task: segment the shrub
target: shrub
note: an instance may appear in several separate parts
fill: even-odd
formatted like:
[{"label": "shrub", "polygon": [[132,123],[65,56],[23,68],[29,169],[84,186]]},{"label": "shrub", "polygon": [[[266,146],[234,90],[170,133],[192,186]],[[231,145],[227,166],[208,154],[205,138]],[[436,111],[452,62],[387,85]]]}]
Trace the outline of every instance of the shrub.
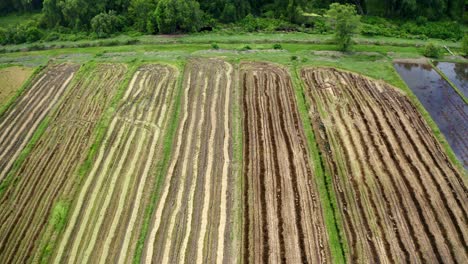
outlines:
[{"label": "shrub", "polygon": [[434,43],[429,43],[425,48],[423,54],[424,56],[432,58],[437,58],[439,57],[441,52],[440,53],[440,48],[433,44]]},{"label": "shrub", "polygon": [[462,44],[461,49],[462,47],[462,52],[463,56],[468,56],[468,34],[465,34],[465,35],[462,40]]},{"label": "shrub", "polygon": [[8,33],[6,29],[0,27],[0,45],[4,45],[8,43]]},{"label": "shrub", "polygon": [[295,55],[291,56],[290,60],[291,58],[291,61],[297,61],[298,59],[299,58]]},{"label": "shrub", "polygon": [[211,45],[212,49],[218,50],[219,49],[219,45],[216,43],[212,43]]},{"label": "shrub", "polygon": [[52,32],[50,33],[46,36],[44,40],[49,41],[55,41],[60,39],[60,34],[56,32]]},{"label": "shrub", "polygon": [[122,26],[122,20],[119,16],[118,17],[114,11],[110,11],[107,13],[101,13],[95,16],[91,21],[91,26],[93,31],[97,34],[98,38],[104,38],[109,36],[114,33],[115,33],[121,30]]},{"label": "shrub", "polygon": [[36,27],[30,27],[28,28],[27,28],[24,34],[27,42],[34,42],[39,40],[43,37],[44,33]]},{"label": "shrub", "polygon": [[248,45],[245,45],[245,46],[240,50],[245,51],[253,49]]},{"label": "shrub", "polygon": [[274,44],[273,47],[275,50],[281,50],[282,49],[282,45],[277,43],[278,44]]}]

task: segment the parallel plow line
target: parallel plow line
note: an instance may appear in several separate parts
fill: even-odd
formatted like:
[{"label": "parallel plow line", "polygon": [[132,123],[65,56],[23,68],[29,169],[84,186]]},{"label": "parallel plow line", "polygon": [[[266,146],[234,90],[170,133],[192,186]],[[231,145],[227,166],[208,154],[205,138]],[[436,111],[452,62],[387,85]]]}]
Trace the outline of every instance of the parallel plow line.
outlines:
[{"label": "parallel plow line", "polygon": [[156,162],[156,153],[162,129],[167,123],[167,112],[171,108],[177,74],[174,69],[157,65],[147,65],[140,68],[135,74],[108,131],[104,145],[100,149],[98,157],[80,193],[73,211],[70,222],[59,246],[55,262],[80,263],[92,260],[97,263],[118,262],[129,262],[133,256],[134,247],[131,242],[137,237],[140,223],[137,218],[141,217],[146,199],[145,193],[150,191],[147,187]]},{"label": "parallel plow line", "polygon": [[309,162],[310,158],[308,152],[302,125],[300,120],[290,77],[286,71],[274,65],[259,63],[245,63],[240,66],[243,92],[244,120],[244,174],[246,185],[244,189],[245,212],[244,258],[244,262],[264,263],[269,262],[278,263],[322,263],[331,261],[327,236],[317,189]]},{"label": "parallel plow line", "polygon": [[[467,197],[461,174],[450,163],[421,117],[405,96],[390,87],[353,74],[341,72],[331,69],[310,69],[302,71],[302,77],[308,86],[307,94],[314,108],[309,113],[317,135],[323,139],[319,146],[334,176],[334,188],[339,193],[338,200],[342,213],[346,216],[344,226],[351,245],[351,260],[363,262],[399,262],[403,261],[420,262],[430,262],[435,260],[448,263],[464,263],[467,259],[467,231],[462,227],[467,226]],[[363,225],[360,221],[368,221],[376,223]],[[376,186],[379,191],[373,190],[372,186]]]},{"label": "parallel plow line", "polygon": [[73,77],[79,66],[70,64],[62,64],[60,65],[50,66],[43,70],[43,72],[31,82],[31,86],[23,96],[18,99],[14,106],[4,113],[0,119],[0,182],[6,177],[14,162],[26,145],[40,123],[59,100]]},{"label": "parallel plow line", "polygon": [[230,134],[232,129],[230,120],[233,68],[230,64],[219,60],[211,59],[198,59],[189,61],[186,67],[185,74],[183,104],[182,108],[183,116],[175,139],[171,162],[168,169],[162,191],[153,219],[143,253],[144,263],[221,263],[232,258],[237,253],[228,251],[233,247],[230,242],[231,223],[227,221],[227,196],[234,186],[227,186],[234,172],[230,162],[232,155],[232,140]]},{"label": "parallel plow line", "polygon": [[66,94],[55,112],[51,116],[49,126],[32,150],[29,156],[14,176],[15,184],[8,187],[0,203],[0,262],[4,263],[19,262],[28,262],[39,245],[39,237],[43,232],[51,213],[52,207],[60,196],[64,193],[72,192],[76,187],[73,175],[84,160],[88,149],[93,141],[91,136],[96,123],[114,95],[126,69],[123,65],[102,64],[93,69],[93,73],[88,75],[82,74]]}]

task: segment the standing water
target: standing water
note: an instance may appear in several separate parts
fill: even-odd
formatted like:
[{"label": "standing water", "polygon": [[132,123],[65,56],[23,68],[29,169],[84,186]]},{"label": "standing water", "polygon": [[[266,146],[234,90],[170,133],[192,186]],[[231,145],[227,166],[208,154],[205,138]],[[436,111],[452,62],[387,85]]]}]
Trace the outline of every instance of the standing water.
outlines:
[{"label": "standing water", "polygon": [[466,97],[468,97],[468,63],[459,63],[439,62],[435,62],[435,64],[447,77],[453,84],[455,84],[464,95]]},{"label": "standing water", "polygon": [[406,63],[395,63],[394,66],[400,75],[429,113],[438,126],[456,155],[468,171],[468,106],[449,84],[429,65]]}]

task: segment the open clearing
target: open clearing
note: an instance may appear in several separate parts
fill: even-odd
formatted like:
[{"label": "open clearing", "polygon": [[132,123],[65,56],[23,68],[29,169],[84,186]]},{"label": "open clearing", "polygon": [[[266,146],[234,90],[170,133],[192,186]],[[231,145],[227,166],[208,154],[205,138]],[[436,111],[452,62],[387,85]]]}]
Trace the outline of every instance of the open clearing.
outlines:
[{"label": "open clearing", "polygon": [[[41,234],[44,230],[55,202],[61,194],[71,192],[76,188],[75,175],[78,166],[83,163],[91,143],[95,141],[91,136],[97,122],[103,112],[107,108],[126,72],[126,66],[119,64],[101,64],[90,69],[91,73],[87,72],[82,73],[69,89],[50,118],[49,124],[41,138],[37,142],[24,162],[12,176],[12,184],[8,185],[0,200],[0,263],[19,263],[30,262],[32,255],[37,249]],[[56,87],[63,84],[63,77],[57,81]],[[36,96],[36,100],[41,100],[42,96]]]},{"label": "open clearing", "polygon": [[404,262],[443,263],[468,263],[467,247],[468,237],[467,221],[468,205],[467,192],[463,176],[450,162],[424,120],[406,97],[391,86],[354,74],[327,68],[304,69],[301,75],[307,86],[306,93],[311,102],[310,117],[323,158],[325,169],[332,175],[333,185],[337,198],[349,247],[348,262],[353,263],[400,263]]},{"label": "open clearing", "polygon": [[147,51],[145,60],[119,54],[107,57],[102,54],[80,66],[86,59],[58,59],[44,69],[28,81],[8,104],[0,120],[0,263],[346,263],[468,263],[468,197],[466,174],[452,162],[456,159],[425,111],[420,113],[412,102],[416,97],[407,95],[388,84],[359,75],[330,68],[316,68],[325,65],[350,69],[376,77],[384,73],[384,80],[409,91],[390,63],[371,63],[367,57],[356,63],[352,54],[337,63],[302,59],[292,61],[288,52],[218,54],[219,58],[202,58],[181,53]]},{"label": "open clearing", "polygon": [[55,263],[86,263],[91,261],[95,263],[130,263],[134,255],[134,251],[146,205],[154,183],[153,177],[156,163],[161,159],[161,140],[162,130],[166,127],[168,112],[172,107],[176,81],[178,73],[175,69],[159,65],[146,65],[139,68],[135,74],[125,94],[121,104],[107,132],[105,144],[101,146],[98,156],[75,202],[69,223],[61,239],[55,259]]},{"label": "open clearing", "polygon": [[29,77],[32,73],[34,69],[30,68],[16,66],[0,69],[0,106],[7,102],[17,91],[21,86]]},{"label": "open clearing", "polygon": [[244,127],[244,204],[245,208],[244,233],[244,263],[322,263],[331,261],[327,235],[317,188],[315,183],[302,125],[298,112],[291,80],[287,72],[281,68],[273,65],[261,63],[246,63],[241,65],[241,85],[243,89]]},{"label": "open clearing", "polygon": [[195,59],[189,61],[185,69],[179,127],[173,144],[172,155],[151,223],[143,254],[143,263],[211,263],[235,262],[239,252],[230,238],[232,219],[232,196],[234,186],[231,182],[233,175],[233,168],[231,164],[233,153],[231,132],[232,128],[231,111],[234,101],[232,97],[234,72],[233,66],[223,61],[214,59]]},{"label": "open clearing", "polygon": [[[48,113],[56,104],[61,97],[73,77],[79,66],[71,64],[62,64],[60,65],[50,66],[43,70],[31,83],[24,94],[16,100],[16,101],[0,118],[0,182],[6,177],[14,162],[23,149],[29,141],[38,126]],[[0,84],[4,79],[6,84],[6,90],[12,82],[8,82],[8,78],[12,77],[17,72],[13,71],[4,73],[5,70],[0,70]],[[19,79],[26,78],[26,76]]]}]

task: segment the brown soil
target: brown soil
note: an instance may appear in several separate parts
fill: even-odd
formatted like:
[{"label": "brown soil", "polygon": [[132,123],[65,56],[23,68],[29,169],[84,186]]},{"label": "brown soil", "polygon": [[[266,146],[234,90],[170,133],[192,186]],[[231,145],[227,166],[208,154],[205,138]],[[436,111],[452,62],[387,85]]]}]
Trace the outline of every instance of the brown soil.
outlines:
[{"label": "brown soil", "polygon": [[[49,66],[33,80],[22,96],[18,98],[14,105],[3,114],[0,118],[0,182],[6,177],[14,162],[28,142],[39,125],[44,118],[60,99],[77,70],[80,66],[69,64],[60,64],[62,65]],[[0,71],[0,83],[4,77]],[[11,71],[11,73],[16,73],[16,71]]]},{"label": "brown soil", "polygon": [[[23,263],[31,261],[32,254],[38,250],[39,239],[45,228],[54,204],[61,195],[71,192],[78,187],[75,180],[78,166],[83,163],[90,147],[94,141],[93,132],[97,122],[115,94],[119,83],[123,80],[126,66],[118,64],[100,64],[93,73],[82,77],[70,87],[57,109],[50,117],[50,124],[29,155],[12,179],[15,183],[8,186],[0,200],[0,263]],[[40,96],[34,96],[40,100]]]},{"label": "brown soil", "polygon": [[302,125],[298,112],[291,80],[286,71],[273,65],[260,63],[246,63],[241,65],[241,85],[243,89],[244,127],[244,203],[245,207],[244,263],[318,263],[331,262],[327,235],[317,188],[315,183]]},{"label": "brown soil", "polygon": [[107,133],[106,144],[102,145],[98,157],[77,198],[70,216],[70,220],[58,249],[58,253],[55,259],[57,263],[70,262],[98,262],[115,263],[119,260],[127,263],[131,263],[143,218],[154,181],[151,176],[154,175],[158,161],[162,159],[161,145],[162,135],[161,129],[166,127],[168,119],[168,111],[172,108],[176,82],[178,73],[174,69],[158,65],[147,65],[139,68],[135,74]]},{"label": "brown soil", "polygon": [[437,140],[433,137],[432,132],[416,109],[404,95],[388,85],[353,74],[331,69],[303,69],[302,76],[308,87],[306,93],[311,102],[312,108],[309,113],[324,161],[325,168],[333,178],[333,184],[342,216],[349,248],[348,260],[352,263],[434,263],[467,263],[468,221],[467,212],[468,202],[466,189],[461,174],[450,162]]},{"label": "brown soil", "polygon": [[232,96],[234,84],[232,80],[234,75],[233,67],[228,63],[214,59],[198,59],[189,61],[185,69],[183,97],[181,102],[180,123],[175,139],[168,171],[162,187],[157,206],[154,214],[143,254],[143,263],[214,263],[231,262],[237,255],[237,250],[232,250],[233,245],[228,235],[232,232],[232,221],[225,216],[231,211],[226,205],[228,193],[232,193],[234,187],[226,184],[233,176],[233,168],[230,162],[232,158],[232,126],[230,116],[233,100]]},{"label": "brown soil", "polygon": [[0,69],[0,106],[7,102],[16,92],[21,86],[29,77],[32,74],[33,70],[32,68],[13,66],[15,67],[11,67]]}]

